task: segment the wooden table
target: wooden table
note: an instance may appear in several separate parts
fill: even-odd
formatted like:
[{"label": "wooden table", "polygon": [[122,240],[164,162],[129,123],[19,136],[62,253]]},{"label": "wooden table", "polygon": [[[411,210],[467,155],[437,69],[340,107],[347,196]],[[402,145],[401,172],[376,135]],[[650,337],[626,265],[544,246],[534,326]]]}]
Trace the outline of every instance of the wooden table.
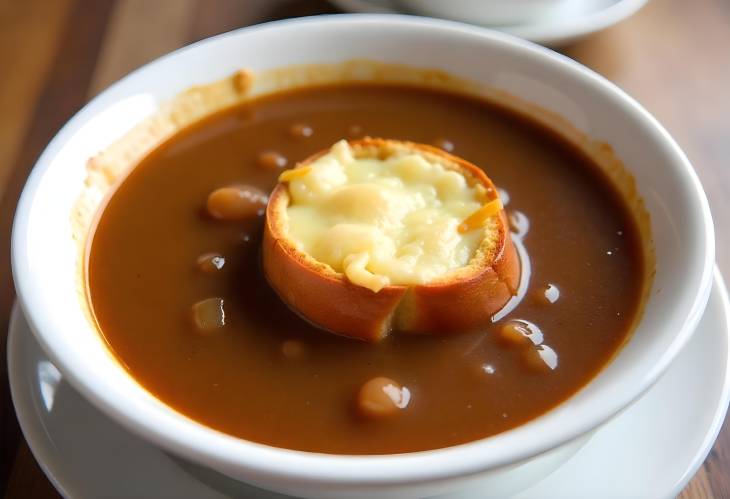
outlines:
[{"label": "wooden table", "polygon": [[[281,18],[336,12],[336,8],[321,0],[0,0],[0,280],[0,494],[12,499],[59,497],[36,463],[19,431],[9,394],[4,341],[14,293],[9,268],[9,235],[14,208],[20,191],[33,163],[52,136],[82,105],[110,83],[136,67],[168,51],[197,40],[238,27]],[[654,0],[633,18],[564,50],[563,52],[611,79],[636,98],[665,125],[682,146],[699,173],[711,203],[717,231],[717,260],[725,275],[730,275],[730,62],[730,0]],[[730,428],[726,423],[707,461],[684,492],[682,498],[730,498]]]}]

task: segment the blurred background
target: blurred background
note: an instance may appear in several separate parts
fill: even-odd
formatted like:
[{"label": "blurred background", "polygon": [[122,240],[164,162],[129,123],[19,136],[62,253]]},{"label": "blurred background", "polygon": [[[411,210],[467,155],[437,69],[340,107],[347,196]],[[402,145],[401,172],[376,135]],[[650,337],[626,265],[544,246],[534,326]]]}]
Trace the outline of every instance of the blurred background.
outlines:
[{"label": "blurred background", "polygon": [[[60,127],[91,98],[124,74],[167,52],[212,35],[253,24],[292,17],[338,13],[348,8],[363,11],[398,8],[413,9],[414,2],[295,0],[0,0],[0,492],[0,498],[46,498],[59,497],[38,467],[22,437],[13,410],[7,382],[5,336],[14,295],[9,265],[9,237],[15,204],[27,176],[39,154]],[[591,1],[595,12],[583,12],[569,23],[563,17],[541,25],[508,26],[504,29],[556,46],[565,55],[579,61],[616,83],[646,107],[673,135],[695,166],[710,200],[717,232],[717,260],[726,277],[730,275],[730,44],[730,0],[651,0],[634,14],[644,1]],[[680,497],[684,498],[730,498],[730,429],[726,424],[707,462]],[[611,4],[624,4],[625,12],[607,11]]]}]

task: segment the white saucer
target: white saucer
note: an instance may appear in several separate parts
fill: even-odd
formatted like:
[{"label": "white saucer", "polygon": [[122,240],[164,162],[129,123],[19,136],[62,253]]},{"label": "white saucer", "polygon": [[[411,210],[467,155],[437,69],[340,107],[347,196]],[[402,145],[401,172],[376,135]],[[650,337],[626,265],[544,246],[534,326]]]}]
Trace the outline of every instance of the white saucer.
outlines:
[{"label": "white saucer", "polygon": [[[705,313],[695,335],[663,377],[645,396],[596,433],[581,450],[556,472],[521,494],[519,498],[619,498],[624,497],[667,498],[676,496],[699,468],[714,443],[725,416],[730,395],[729,342],[729,306],[727,292],[720,273],[716,268],[712,293]],[[250,487],[217,474],[179,461],[121,428],[88,403],[67,384],[39,347],[17,305],[11,319],[7,348],[11,393],[22,430],[35,457],[56,488],[66,497],[79,498],[115,497],[157,497],[208,499],[234,496],[262,499],[284,498],[280,495]],[[450,498],[468,499],[469,494],[459,494]],[[487,490],[476,495],[484,499]]]},{"label": "white saucer", "polygon": [[[648,0],[594,0],[589,2],[584,2],[584,7],[572,15],[533,21],[528,23],[506,26],[490,25],[486,27],[507,33],[544,45],[554,47],[563,46],[611,26],[631,16],[643,6]],[[415,10],[408,10],[401,8],[397,1],[389,0],[330,0],[336,5],[343,10],[360,13],[395,13],[418,14]]]}]

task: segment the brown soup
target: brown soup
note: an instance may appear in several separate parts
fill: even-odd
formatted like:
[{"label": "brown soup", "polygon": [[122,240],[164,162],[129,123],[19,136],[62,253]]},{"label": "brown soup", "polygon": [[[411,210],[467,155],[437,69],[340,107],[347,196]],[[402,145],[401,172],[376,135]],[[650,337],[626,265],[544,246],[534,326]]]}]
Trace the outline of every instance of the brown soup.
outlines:
[{"label": "brown soup", "polygon": [[[585,385],[625,342],[640,302],[644,265],[637,227],[620,197],[595,164],[547,130],[498,106],[459,95],[412,87],[381,84],[344,84],[300,89],[260,98],[218,113],[176,134],[141,161],[110,197],[93,236],[88,261],[88,286],[94,313],[110,349],[138,382],[169,406],[199,422],[234,436],[279,447],[340,454],[375,454],[409,452],[457,445],[505,431],[546,412]],[[480,167],[510,196],[506,208],[516,221],[532,264],[527,295],[507,316],[476,331],[437,336],[393,334],[378,345],[368,344],[319,331],[285,307],[263,278],[260,266],[261,215],[242,223],[214,220],[205,211],[208,195],[219,187],[243,182],[268,192],[275,184],[285,157],[288,167],[339,140],[367,135],[439,144]],[[409,388],[410,404],[393,417],[373,421],[359,416],[355,408],[356,395],[365,381],[384,375]],[[190,321],[191,305],[210,297],[223,298],[226,324],[212,334],[201,334]],[[546,363],[535,353],[544,347],[511,345],[509,320],[527,320],[542,330],[543,344],[557,354]],[[198,258],[210,252],[224,257],[199,265]]]}]

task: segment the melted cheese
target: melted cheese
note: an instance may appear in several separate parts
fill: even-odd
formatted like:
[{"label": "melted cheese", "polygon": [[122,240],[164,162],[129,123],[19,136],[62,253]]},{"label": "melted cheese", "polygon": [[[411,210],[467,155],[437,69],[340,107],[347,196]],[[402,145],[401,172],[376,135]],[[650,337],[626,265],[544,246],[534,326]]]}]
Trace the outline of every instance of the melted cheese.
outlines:
[{"label": "melted cheese", "polygon": [[343,140],[334,145],[328,153],[318,158],[298,173],[294,169],[282,175],[288,184],[291,201],[287,209],[289,237],[299,249],[344,275],[352,282],[376,292],[388,285],[411,285],[428,283],[468,264],[474,255],[484,235],[484,230],[459,231],[460,224],[480,208],[485,197],[483,186],[470,187],[463,176],[417,154],[399,153],[385,159],[355,157],[348,143]]}]

